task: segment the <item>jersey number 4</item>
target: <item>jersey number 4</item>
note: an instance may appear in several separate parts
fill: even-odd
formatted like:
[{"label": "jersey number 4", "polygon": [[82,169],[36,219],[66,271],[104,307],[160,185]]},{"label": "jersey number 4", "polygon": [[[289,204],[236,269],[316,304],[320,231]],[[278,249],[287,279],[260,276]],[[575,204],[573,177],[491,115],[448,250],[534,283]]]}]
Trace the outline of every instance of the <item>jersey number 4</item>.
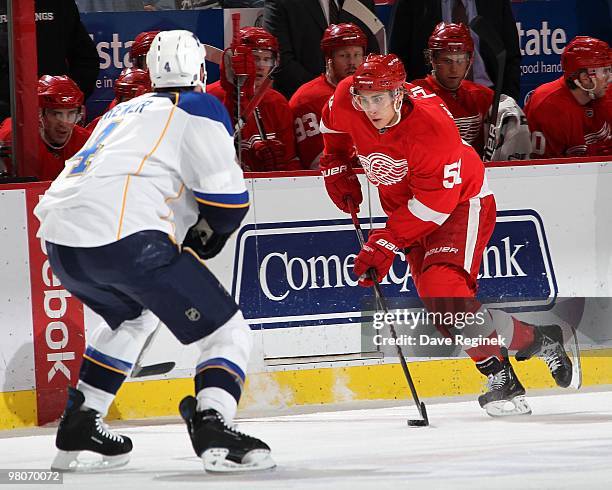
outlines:
[{"label": "jersey number 4", "polygon": [[108,124],[92,143],[86,146],[78,153],[71,158],[70,161],[77,161],[67,176],[75,176],[80,175],[86,172],[94,156],[103,146],[104,141],[118,125],[122,121],[118,120]]}]

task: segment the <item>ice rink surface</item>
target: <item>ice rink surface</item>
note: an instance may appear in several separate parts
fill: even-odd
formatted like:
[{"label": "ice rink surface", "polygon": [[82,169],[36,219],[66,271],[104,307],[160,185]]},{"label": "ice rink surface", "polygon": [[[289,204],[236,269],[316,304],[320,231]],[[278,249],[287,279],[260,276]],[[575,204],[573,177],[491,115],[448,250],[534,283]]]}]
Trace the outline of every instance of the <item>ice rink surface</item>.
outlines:
[{"label": "ice rink surface", "polygon": [[[238,428],[269,443],[278,466],[273,470],[256,474],[212,475],[203,473],[201,462],[193,453],[184,424],[121,425],[121,432],[131,437],[135,445],[130,465],[112,472],[89,474],[65,474],[63,485],[49,488],[78,488],[84,490],[104,490],[168,488],[233,489],[411,489],[555,489],[568,488],[612,489],[612,391],[529,396],[533,415],[503,419],[490,419],[475,402],[429,403],[430,428],[408,428],[405,419],[416,417],[416,409],[407,402],[405,406],[246,419],[240,420]],[[37,435],[0,436],[0,468],[48,468],[55,454],[53,430],[45,428],[28,431]],[[22,484],[15,488],[43,488]]]}]

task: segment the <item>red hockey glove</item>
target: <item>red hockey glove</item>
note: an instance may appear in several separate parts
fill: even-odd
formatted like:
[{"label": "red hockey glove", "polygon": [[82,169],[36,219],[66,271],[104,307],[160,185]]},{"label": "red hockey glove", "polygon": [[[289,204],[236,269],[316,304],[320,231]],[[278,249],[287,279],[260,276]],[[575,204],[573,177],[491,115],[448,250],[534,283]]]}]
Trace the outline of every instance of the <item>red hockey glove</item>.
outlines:
[{"label": "red hockey glove", "polygon": [[284,144],[280,141],[275,139],[269,139],[267,140],[259,140],[253,143],[251,149],[254,171],[273,171],[279,169],[276,167],[285,160],[286,148]]},{"label": "red hockey glove", "polygon": [[320,162],[320,167],[324,180],[327,192],[331,199],[338,208],[346,213],[351,213],[346,199],[351,197],[357,213],[363,199],[360,184],[357,177],[353,171],[352,164],[355,157],[351,158],[339,158],[333,155],[323,155]]},{"label": "red hockey glove", "polygon": [[354,265],[354,273],[359,279],[359,285],[363,287],[371,287],[374,283],[368,274],[368,270],[374,269],[376,273],[377,281],[381,282],[391,267],[395,257],[395,252],[399,249],[395,244],[395,239],[391,233],[385,229],[370,231],[368,241],[364,245],[355,260]]},{"label": "red hockey glove", "polygon": [[241,98],[241,109],[243,112],[254,93],[255,67],[254,58],[251,48],[243,46],[237,46],[225,50],[221,59],[220,74],[220,83],[226,94],[225,100],[228,111],[233,115],[236,96],[236,80],[239,75],[242,79],[240,92]]}]

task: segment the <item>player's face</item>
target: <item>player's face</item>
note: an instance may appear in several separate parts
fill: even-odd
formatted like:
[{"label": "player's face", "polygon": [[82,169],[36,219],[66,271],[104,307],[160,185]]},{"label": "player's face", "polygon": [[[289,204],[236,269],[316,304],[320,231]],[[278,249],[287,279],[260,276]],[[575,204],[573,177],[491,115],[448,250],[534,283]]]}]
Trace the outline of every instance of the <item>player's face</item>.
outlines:
[{"label": "player's face", "polygon": [[469,67],[469,54],[465,52],[458,52],[442,51],[433,55],[433,66],[436,79],[442,86],[450,90],[456,90],[460,85],[466,74]]},{"label": "player's face", "polygon": [[275,54],[270,50],[259,50],[253,50],[255,66],[255,71],[256,75],[255,82],[255,90],[257,90],[261,84],[275,66],[276,60]]},{"label": "player's face", "polygon": [[350,46],[348,47],[344,47],[334,50],[332,57],[330,59],[333,82],[337,83],[355,72],[357,67],[363,63],[363,49],[358,46]]},{"label": "player's face", "polygon": [[72,109],[45,109],[42,116],[45,135],[46,138],[51,144],[59,146],[65,144],[70,137],[74,126],[78,120],[80,113],[79,109],[76,108]]},{"label": "player's face", "polygon": [[611,67],[599,67],[597,68],[591,68],[586,71],[586,73],[581,73],[580,77],[581,85],[587,89],[595,89],[594,94],[596,98],[600,98],[604,96],[611,81]]},{"label": "player's face", "polygon": [[360,109],[364,111],[366,115],[373,125],[378,129],[382,129],[391,124],[397,116],[394,106],[394,98],[392,92],[388,91],[360,91],[359,94],[352,95],[355,103]]},{"label": "player's face", "polygon": [[132,61],[133,68],[139,68],[137,69],[147,70],[146,55],[142,55],[135,57]]}]

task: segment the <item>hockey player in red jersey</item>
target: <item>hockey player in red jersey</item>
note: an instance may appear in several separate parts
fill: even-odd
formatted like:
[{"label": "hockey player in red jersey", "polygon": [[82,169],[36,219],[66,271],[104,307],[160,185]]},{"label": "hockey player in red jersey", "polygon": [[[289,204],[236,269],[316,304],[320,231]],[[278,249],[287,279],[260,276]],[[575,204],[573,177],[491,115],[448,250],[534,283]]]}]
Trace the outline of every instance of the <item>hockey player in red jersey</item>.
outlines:
[{"label": "hockey player in red jersey", "polygon": [[[268,88],[254,113],[247,118],[245,126],[241,129],[241,162],[245,171],[266,171],[301,170],[302,167],[296,155],[293,127],[293,117],[287,101],[284,96],[272,88]],[[231,114],[235,114],[235,103],[236,91],[233,80],[228,78],[228,71],[251,73],[246,79],[245,84],[242,88],[241,107],[243,111],[250,99],[278,64],[279,50],[277,39],[262,28],[254,27],[244,27],[239,30],[239,45],[231,58],[232,69],[228,70],[222,65],[220,80],[207,86],[207,92],[221,100]]]},{"label": "hockey player in red jersey", "polygon": [[609,88],[612,62],[608,44],[595,38],[583,36],[578,36],[567,45],[561,57],[563,76],[536,89],[528,99],[525,109],[532,134],[533,158],[542,158],[584,156],[600,156],[612,154],[612,89]]},{"label": "hockey player in red jersey", "polygon": [[[363,200],[360,185],[352,169],[352,160],[357,159],[361,162],[369,182],[377,188],[382,207],[388,218],[384,228],[373,230],[355,260],[354,272],[362,286],[372,286],[366,271],[374,270],[379,282],[388,272],[398,251],[408,249],[406,256],[419,296],[430,311],[444,313],[471,313],[483,319],[483,323],[463,327],[463,336],[490,338],[501,335],[520,360],[536,355],[546,361],[557,384],[568,387],[572,381],[572,364],[564,349],[560,328],[556,326],[536,328],[511,317],[506,313],[485,308],[476,300],[477,278],[484,249],[492,233],[496,220],[495,199],[487,184],[483,163],[473,148],[462,140],[450,114],[440,98],[434,94],[419,94],[411,84],[405,83],[405,72],[401,61],[394,55],[369,55],[353,76],[340,82],[333,96],[323,110],[321,125],[325,146],[321,167],[327,191],[335,206],[349,213],[349,199],[358,206]],[[490,378],[489,391],[479,397],[480,404],[492,416],[531,413],[524,398],[525,390],[516,376],[505,351],[497,344],[465,348],[466,353],[474,360],[480,372]],[[453,335],[460,330],[452,328],[444,334]],[[512,401],[513,410],[506,410],[505,404]]]},{"label": "hockey player in red jersey", "polygon": [[484,120],[493,100],[493,91],[489,88],[466,79],[473,61],[474,45],[469,29],[463,24],[449,24],[441,22],[435,28],[428,41],[428,48],[425,56],[432,69],[432,73],[425,78],[412,81],[412,84],[425,88],[427,91],[435,93],[442,99],[452,115],[463,139],[475,148],[478,153],[482,154],[484,146]]},{"label": "hockey player in red jersey", "polygon": [[[148,71],[135,68],[125,68],[116,80],[113,86],[115,97],[109,106],[109,110],[120,103],[127,101],[151,91],[151,84]],[[90,132],[94,130],[98,122],[103,115],[102,114],[90,122],[86,128]]]},{"label": "hockey player in red jersey", "polygon": [[[39,143],[38,159],[35,163],[34,170],[34,176],[43,181],[55,179],[64,167],[64,162],[78,152],[87,140],[90,134],[88,130],[76,125],[82,118],[84,109],[83,107],[84,95],[74,81],[66,76],[56,76],[44,75],[39,79],[38,86],[39,120]],[[6,146],[10,146],[12,139],[12,123],[11,118],[7,118],[0,126],[0,141]],[[10,158],[5,158],[5,165],[9,174],[11,169]]]},{"label": "hockey player in red jersey", "polygon": [[323,151],[323,138],[320,132],[319,123],[323,106],[333,93],[337,84],[346,77],[353,74],[364,58],[367,45],[367,38],[360,28],[353,24],[348,23],[339,25],[331,24],[325,31],[320,45],[326,61],[326,72],[301,86],[290,99],[289,104],[293,112],[298,155],[304,168],[319,169],[319,160]]},{"label": "hockey player in red jersey", "polygon": [[155,37],[160,31],[145,31],[138,34],[130,47],[129,56],[133,68],[137,68],[145,70],[147,69],[146,56]]},{"label": "hockey player in red jersey", "polygon": [[[463,139],[474,147],[481,156],[483,153],[485,136],[488,132],[488,116],[493,98],[493,91],[487,87],[473,82],[467,79],[473,61],[474,45],[469,29],[463,24],[442,23],[436,26],[429,39],[425,54],[427,62],[432,66],[432,73],[425,78],[412,81],[412,83],[440,96],[451,113]],[[514,99],[502,93],[496,123],[497,129],[495,133],[497,137],[492,160],[524,159],[529,157],[531,150],[529,129],[524,114]]]}]

